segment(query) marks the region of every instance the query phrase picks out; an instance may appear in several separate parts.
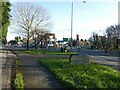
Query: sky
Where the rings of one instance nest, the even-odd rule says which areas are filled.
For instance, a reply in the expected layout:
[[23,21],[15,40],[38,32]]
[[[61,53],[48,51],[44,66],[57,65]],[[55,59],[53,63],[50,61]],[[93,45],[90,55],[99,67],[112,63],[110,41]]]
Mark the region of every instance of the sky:
[[[76,34],[79,34],[79,38],[82,39],[89,39],[89,38],[92,34],[92,32],[96,32],[102,35],[107,27],[111,25],[118,24],[118,1],[120,0],[86,0],[86,3],[82,3],[82,0],[48,0],[25,0],[31,2],[31,3],[40,5],[48,10],[49,14],[50,14],[53,26],[52,27],[50,30],[52,33],[55,33],[57,40],[62,40],[63,36],[65,38],[70,38],[71,36],[71,4],[73,1],[73,32],[72,36],[75,40],[76,38]],[[7,37],[7,41],[14,39],[15,36],[17,36],[17,34],[13,33],[13,28],[11,28],[12,24],[9,27]],[[14,6],[15,2],[24,2],[24,0],[16,0],[9,0]]]

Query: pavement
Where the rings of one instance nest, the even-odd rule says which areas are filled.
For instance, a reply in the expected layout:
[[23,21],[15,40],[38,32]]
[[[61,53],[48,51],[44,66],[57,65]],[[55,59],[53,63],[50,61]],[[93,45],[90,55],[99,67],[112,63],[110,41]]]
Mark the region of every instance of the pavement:
[[51,88],[53,89],[58,88],[62,88],[62,84],[61,86],[60,84],[51,73],[44,68],[38,61],[40,58],[40,56],[29,55],[24,53],[20,51],[14,51],[14,52],[17,56],[20,61],[21,59],[22,64],[21,69],[22,72],[24,77],[25,87],[26,88],[35,88],[33,89],[38,88]]
[[[4,89],[12,87],[10,86],[11,82],[11,68],[15,59],[16,59],[15,55],[13,54],[8,50],[1,46],[0,47],[0,89]],[[3,49],[5,50],[2,50]]]

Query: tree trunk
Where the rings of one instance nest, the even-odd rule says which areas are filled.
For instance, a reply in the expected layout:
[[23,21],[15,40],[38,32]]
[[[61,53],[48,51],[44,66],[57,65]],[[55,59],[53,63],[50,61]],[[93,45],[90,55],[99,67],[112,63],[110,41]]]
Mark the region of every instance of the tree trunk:
[[35,36],[35,50],[37,50],[37,38]]
[[35,43],[35,50],[39,49],[37,47],[37,43]]
[[29,50],[29,39],[27,39],[27,50]]
[[27,32],[27,50],[29,50],[29,29]]

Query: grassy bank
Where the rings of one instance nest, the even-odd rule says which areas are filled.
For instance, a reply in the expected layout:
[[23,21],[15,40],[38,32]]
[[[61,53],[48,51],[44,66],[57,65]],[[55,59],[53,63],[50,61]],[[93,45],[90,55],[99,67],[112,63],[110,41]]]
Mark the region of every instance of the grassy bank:
[[40,60],[41,63],[56,76],[56,77],[65,87],[70,88],[115,88],[119,87],[120,89],[120,83],[119,85],[120,77],[117,76],[120,76],[120,72],[117,71],[107,66],[102,65],[94,63],[89,64],[79,65],[69,64],[69,61],[65,59],[56,59],[58,60],[52,59],[44,59]]
[[25,53],[30,54],[38,55],[39,54],[54,54],[63,55],[67,55],[74,54],[74,52],[62,52],[56,51],[44,50],[26,50]]

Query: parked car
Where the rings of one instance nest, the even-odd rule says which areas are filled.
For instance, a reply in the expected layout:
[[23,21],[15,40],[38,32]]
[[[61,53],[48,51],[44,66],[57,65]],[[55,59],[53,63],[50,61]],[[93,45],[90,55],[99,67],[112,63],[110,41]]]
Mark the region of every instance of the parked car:
[[28,45],[24,44],[23,43],[22,47],[26,47]]
[[13,47],[21,47],[21,45],[14,44]]
[[31,48],[35,48],[35,44],[29,44],[30,49]]
[[[35,44],[29,44],[30,49],[31,48],[35,48]],[[22,47],[27,47],[27,44],[23,44]]]

